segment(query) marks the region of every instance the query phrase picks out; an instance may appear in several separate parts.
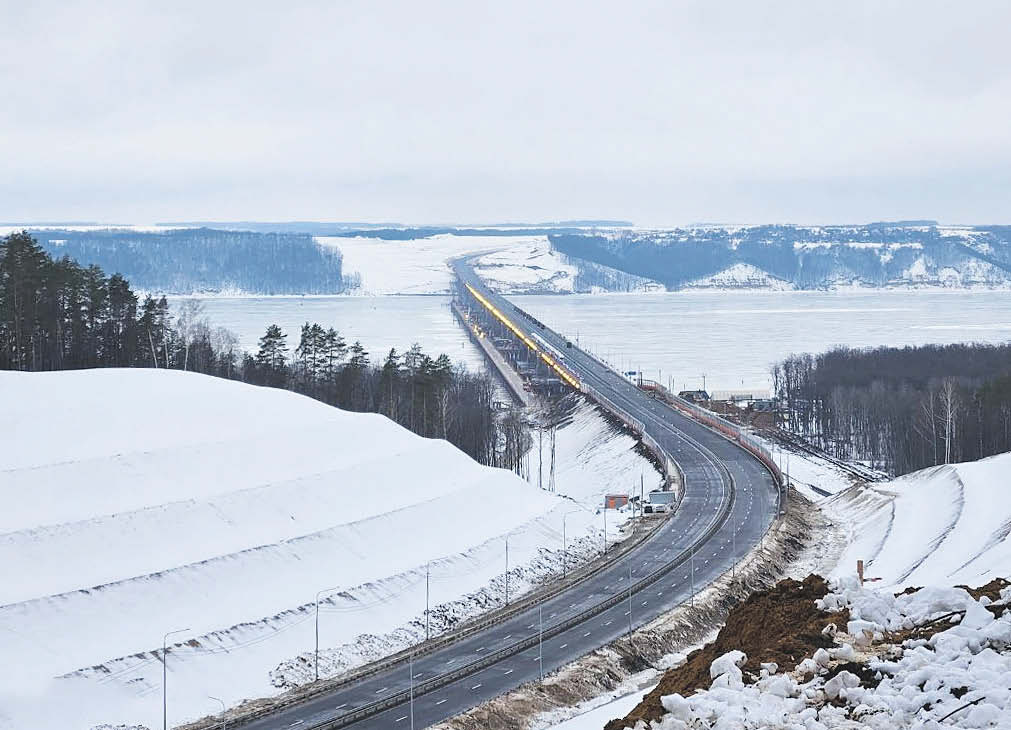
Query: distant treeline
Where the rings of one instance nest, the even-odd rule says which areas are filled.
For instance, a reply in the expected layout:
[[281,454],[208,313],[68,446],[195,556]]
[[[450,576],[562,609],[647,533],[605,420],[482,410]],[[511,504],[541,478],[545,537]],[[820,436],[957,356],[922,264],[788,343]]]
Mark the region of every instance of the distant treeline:
[[202,228],[151,232],[141,232],[121,229],[93,231],[47,230],[33,233],[45,250],[54,256],[67,256],[86,265],[96,265],[106,270],[120,272],[141,290],[187,293],[232,290],[261,294],[337,294],[357,285],[357,277],[343,275],[341,253],[336,248],[321,246],[310,235],[298,233],[270,233],[218,230]]
[[780,400],[789,430],[816,442],[839,456],[864,460],[891,473],[902,474],[938,464],[972,460],[1011,450],[1011,345],[957,344],[899,348],[855,349],[840,348],[818,355],[794,355],[773,367],[775,393]]
[[42,371],[100,367],[148,367],[186,370],[292,390],[348,410],[382,413],[421,436],[444,438],[481,463],[518,470],[528,437],[525,425],[515,415],[494,416],[492,383],[487,375],[470,373],[461,366],[453,367],[446,355],[431,358],[416,345],[401,356],[392,350],[382,365],[372,365],[360,342],[348,345],[335,329],[306,323],[296,346],[290,352],[285,334],[275,325],[269,327],[255,356],[241,351],[234,333],[210,325],[196,300],[185,301],[174,317],[164,296],[139,299],[126,279],[118,274],[107,277],[99,266],[83,267],[66,257],[54,261],[27,232],[0,239],[0,370]]
[[270,325],[261,339],[255,356],[247,355],[242,367],[247,379],[254,383],[291,389],[346,410],[380,413],[421,436],[446,439],[479,462],[519,470],[521,453],[515,446],[523,441],[526,429],[520,420],[508,417],[496,419],[493,412],[494,390],[490,378],[484,373],[471,373],[461,366],[454,367],[445,353],[433,358],[415,344],[401,355],[392,348],[381,364],[372,364],[363,346],[357,341],[349,345],[335,329],[308,322],[302,326],[297,345],[290,347],[286,334],[276,325]]

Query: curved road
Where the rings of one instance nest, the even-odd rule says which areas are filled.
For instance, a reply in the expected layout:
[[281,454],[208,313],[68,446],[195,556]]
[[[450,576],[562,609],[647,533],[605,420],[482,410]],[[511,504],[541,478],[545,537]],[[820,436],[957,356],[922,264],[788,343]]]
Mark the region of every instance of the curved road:
[[[685,476],[685,495],[678,511],[619,563],[603,569],[564,592],[461,641],[416,659],[413,663],[415,694],[413,701],[414,728],[425,728],[544,675],[614,640],[690,599],[693,591],[714,580],[736,561],[760,540],[778,512],[778,492],[771,473],[747,451],[642,392],[576,348],[567,348],[563,337],[516,314],[516,310],[501,297],[488,291],[466,263],[457,263],[456,275],[479,291],[526,333],[535,332],[564,354],[567,369],[645,424],[645,429],[680,466]],[[361,730],[411,728],[410,675],[407,664],[403,664],[243,725],[251,730],[354,727]],[[425,684],[476,662],[480,664],[452,682],[426,691]],[[651,575],[657,580],[629,594],[628,588]],[[377,712],[374,704],[385,699],[392,706]]]

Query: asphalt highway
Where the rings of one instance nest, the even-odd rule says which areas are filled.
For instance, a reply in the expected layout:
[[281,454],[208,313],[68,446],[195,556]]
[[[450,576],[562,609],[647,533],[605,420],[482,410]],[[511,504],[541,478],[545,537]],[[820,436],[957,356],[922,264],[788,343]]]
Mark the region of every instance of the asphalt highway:
[[[619,563],[606,567],[567,591],[454,644],[385,671],[243,725],[252,730],[351,727],[361,730],[411,728],[412,705],[414,728],[426,728],[542,676],[614,640],[683,603],[730,567],[760,540],[779,510],[778,492],[771,474],[756,458],[730,441],[647,395],[576,347],[568,348],[564,337],[519,315],[509,302],[487,290],[466,263],[456,264],[457,276],[477,289],[520,328],[537,334],[564,355],[564,367],[643,423],[646,430],[679,465],[685,476],[685,495],[677,512]],[[372,714],[375,704],[384,699],[396,704]],[[437,679],[455,672],[464,675],[447,684]],[[655,580],[629,591],[649,575]],[[415,696],[411,702],[411,668],[414,676]]]

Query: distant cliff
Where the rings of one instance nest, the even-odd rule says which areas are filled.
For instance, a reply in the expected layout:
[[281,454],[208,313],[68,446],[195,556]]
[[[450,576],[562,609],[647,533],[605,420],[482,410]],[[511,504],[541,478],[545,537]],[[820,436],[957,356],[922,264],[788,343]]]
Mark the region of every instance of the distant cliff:
[[743,226],[710,226],[650,231],[617,231],[549,234],[552,247],[560,253],[661,282],[668,290],[707,288],[833,289],[853,286],[870,287],[1011,288],[1011,226],[948,227],[932,225],[874,224],[858,226],[809,227],[786,225]]

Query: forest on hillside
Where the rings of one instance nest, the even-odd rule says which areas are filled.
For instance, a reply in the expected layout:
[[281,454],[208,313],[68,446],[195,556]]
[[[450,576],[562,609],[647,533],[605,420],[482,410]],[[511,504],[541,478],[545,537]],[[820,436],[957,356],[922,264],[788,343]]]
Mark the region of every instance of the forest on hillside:
[[198,228],[149,232],[117,229],[91,231],[51,230],[34,231],[33,235],[45,250],[54,257],[68,257],[84,265],[96,265],[105,270],[119,272],[138,289],[178,294],[226,291],[271,295],[296,294],[338,294],[358,285],[357,275],[344,275],[340,250],[318,244],[311,235],[300,233],[275,233]]
[[940,464],[972,460],[1011,450],[1011,345],[958,344],[897,348],[856,349],[839,348],[817,355],[792,355],[776,365],[772,372],[774,387],[788,429],[843,458],[858,459],[897,475]]
[[770,225],[735,227],[704,226],[692,228],[651,231],[553,233],[548,236],[552,247],[558,252],[660,282],[670,290],[678,290],[740,264],[752,266],[798,289],[823,289],[838,285],[885,286],[926,285],[1003,287],[1011,284],[1011,228],[998,226],[980,227],[955,232],[934,226],[871,224],[859,226],[808,227],[791,225]]
[[361,342],[347,343],[335,328],[307,323],[302,327],[297,345],[289,346],[286,334],[276,325],[269,326],[255,354],[242,351],[234,334],[209,322],[197,300],[188,300],[174,313],[163,296],[139,298],[121,274],[106,275],[99,266],[82,266],[68,257],[53,260],[27,232],[0,239],[0,370],[45,371],[101,367],[141,367],[186,370],[268,386],[288,389],[347,410],[380,413],[421,436],[446,439],[480,463],[518,470],[530,438],[525,423],[512,413],[496,416],[493,400],[493,385],[487,373],[471,373],[462,366],[454,366],[446,355],[431,357],[415,344],[401,355],[392,349],[382,364],[372,364]]

